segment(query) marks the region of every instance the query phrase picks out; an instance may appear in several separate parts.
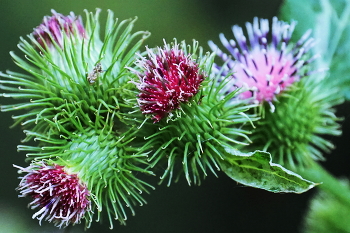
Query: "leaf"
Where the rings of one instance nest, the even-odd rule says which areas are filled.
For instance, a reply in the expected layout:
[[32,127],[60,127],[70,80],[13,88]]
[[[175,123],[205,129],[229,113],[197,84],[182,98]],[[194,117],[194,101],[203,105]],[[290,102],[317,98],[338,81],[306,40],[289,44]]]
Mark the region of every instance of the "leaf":
[[225,160],[221,160],[220,163],[221,169],[231,178],[236,181],[245,185],[277,193],[302,193],[307,191],[312,188],[317,184],[302,178],[300,175],[286,169],[280,165],[271,162],[271,156],[269,153],[261,151],[257,151],[250,153],[243,153],[231,148],[225,148],[226,154]]
[[296,42],[308,29],[313,29],[313,36],[316,42],[314,47],[313,52],[321,56],[315,60],[316,70],[318,69],[323,70],[329,68],[328,74],[325,80],[326,86],[331,85],[335,88],[338,88],[346,99],[350,101],[350,53],[347,51],[350,51],[350,2],[342,0],[285,0],[280,12],[282,20],[287,21],[296,20],[298,23],[295,29],[293,38]]
[[318,8],[318,1],[314,1],[290,0],[285,0],[280,10],[280,19],[289,22],[293,20],[297,21],[297,26],[293,32],[294,38],[296,40],[302,36],[308,29],[313,28],[315,22],[316,16],[319,12]]

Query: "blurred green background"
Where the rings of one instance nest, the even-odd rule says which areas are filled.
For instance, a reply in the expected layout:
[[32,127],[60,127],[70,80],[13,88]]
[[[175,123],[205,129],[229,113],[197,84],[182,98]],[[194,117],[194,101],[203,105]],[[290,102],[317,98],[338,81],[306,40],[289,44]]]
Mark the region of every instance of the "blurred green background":
[[[170,187],[162,185],[149,195],[143,195],[148,202],[146,206],[136,208],[136,216],[130,216],[127,222],[127,226],[121,226],[116,221],[113,231],[109,230],[108,219],[102,223],[93,223],[91,228],[85,232],[150,232],[154,233],[221,232],[242,232],[246,233],[261,232],[278,232],[291,233],[300,232],[302,219],[307,209],[308,202],[314,193],[314,189],[302,195],[284,194],[274,194],[259,190],[238,185],[221,172],[219,179],[211,175],[206,179],[200,187],[188,187],[184,179]],[[130,0],[126,1],[116,0],[102,0],[98,1],[86,0],[1,0],[0,13],[0,71],[9,70],[20,71],[13,63],[9,55],[9,50],[20,54],[16,46],[20,36],[24,37],[41,23],[43,16],[51,14],[50,10],[55,9],[58,13],[68,14],[71,10],[78,14],[83,14],[83,10],[95,11],[97,7],[103,9],[102,20],[106,15],[107,8],[113,10],[116,18],[123,19],[138,16],[135,30],[149,30],[153,35],[145,42],[151,47],[163,45],[163,38],[169,41],[175,37],[179,40],[191,41],[194,37],[208,51],[207,41],[212,40],[219,43],[218,34],[223,32],[227,35],[232,35],[231,26],[237,24],[244,26],[245,21],[252,21],[254,16],[269,18],[277,15],[281,0],[161,0]],[[19,183],[17,171],[12,165],[28,166],[24,161],[25,155],[17,152],[16,147],[24,136],[19,127],[8,129],[12,122],[11,113],[0,113],[0,154],[2,159],[0,163],[0,233],[69,232],[83,232],[83,226],[77,226],[66,230],[58,229],[46,223],[40,228],[37,220],[30,219],[34,211],[26,208],[30,199],[18,198],[15,189]],[[343,148],[349,135],[348,129],[341,138],[331,138],[339,147],[329,158],[326,166],[337,175],[350,175],[343,164],[349,164],[348,152]],[[349,115],[349,104],[339,107],[340,115],[345,116]],[[2,98],[1,104],[10,103],[11,100]],[[349,129],[349,123],[345,121],[344,127]]]

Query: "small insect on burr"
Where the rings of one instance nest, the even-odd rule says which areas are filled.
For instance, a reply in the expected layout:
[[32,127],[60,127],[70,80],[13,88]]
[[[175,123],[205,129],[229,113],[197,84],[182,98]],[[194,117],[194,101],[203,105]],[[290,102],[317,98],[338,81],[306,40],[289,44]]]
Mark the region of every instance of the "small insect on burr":
[[92,72],[87,75],[87,79],[90,84],[93,85],[96,81],[100,75],[103,71],[102,68],[101,63],[97,63],[93,69]]

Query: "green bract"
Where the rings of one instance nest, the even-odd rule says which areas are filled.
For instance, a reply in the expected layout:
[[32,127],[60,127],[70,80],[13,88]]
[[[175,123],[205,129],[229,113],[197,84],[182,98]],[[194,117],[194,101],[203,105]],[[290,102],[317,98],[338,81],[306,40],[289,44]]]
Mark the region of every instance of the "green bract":
[[142,206],[146,202],[141,195],[144,192],[148,193],[147,188],[155,189],[153,187],[135,176],[141,173],[153,175],[153,173],[145,169],[147,165],[146,160],[148,153],[143,151],[140,148],[131,146],[137,132],[133,127],[123,133],[119,133],[113,130],[111,126],[107,125],[102,130],[98,127],[81,129],[68,133],[64,136],[59,134],[55,135],[51,134],[49,139],[46,135],[41,135],[34,132],[26,131],[27,135],[35,137],[35,140],[40,142],[39,146],[35,147],[29,146],[19,146],[19,151],[29,151],[28,156],[38,161],[43,160],[63,166],[72,173],[77,174],[79,178],[87,187],[90,192],[92,200],[92,211],[87,213],[86,218],[88,228],[93,219],[93,215],[97,213],[97,221],[99,221],[102,211],[106,209],[112,229],[113,227],[113,219],[119,220],[124,225],[127,218],[127,214],[124,208],[128,207],[134,216],[135,212],[132,206],[138,204]]
[[[323,137],[325,135],[340,135],[341,133],[339,122],[340,119],[336,117],[334,106],[344,101],[339,96],[336,89],[327,89],[326,84],[316,78],[316,76],[302,78],[302,80],[294,84],[292,88],[278,98],[274,104],[276,108],[274,112],[268,110],[264,111],[266,115],[256,124],[256,128],[252,134],[251,139],[253,142],[252,146],[257,149],[261,149],[270,152],[273,157],[273,161],[283,165],[284,164],[295,168],[296,165],[301,166],[310,164],[311,161],[316,160],[323,159],[322,152],[328,152],[333,148],[333,144]],[[263,106],[268,109],[270,106]]]
[[[30,160],[45,161],[61,165],[77,174],[82,181],[87,184],[99,219],[102,210],[106,209],[112,226],[112,218],[118,219],[124,225],[127,218],[124,210],[125,206],[129,207],[134,215],[133,205],[137,203],[142,205],[146,202],[141,196],[142,192],[147,191],[145,187],[152,187],[135,176],[138,173],[154,174],[144,168],[148,165],[146,159],[148,152],[141,147],[133,147],[142,136],[138,128],[143,120],[142,113],[133,111],[136,104],[134,85],[129,83],[131,74],[126,67],[133,66],[135,53],[150,33],[142,31],[131,33],[135,20],[126,20],[119,23],[113,17],[113,12],[109,10],[104,37],[100,37],[99,10],[94,14],[86,11],[87,22],[85,28],[85,33],[83,37],[77,33],[67,35],[62,29],[63,41],[62,47],[52,38],[52,46],[46,45],[42,47],[31,34],[28,41],[22,38],[18,48],[25,54],[25,60],[11,52],[11,54],[17,65],[24,70],[26,74],[13,72],[1,73],[5,79],[0,80],[1,89],[8,91],[2,96],[20,99],[21,103],[2,106],[2,111],[27,110],[20,115],[14,116],[15,124],[21,124],[25,129],[26,137],[24,141],[33,140],[39,142],[38,146],[19,146],[19,150],[28,152],[27,156]],[[87,212],[86,217],[89,225],[92,220],[93,212]]]
[[[21,124],[26,134],[25,142],[32,141],[32,145],[19,145],[18,150],[27,152],[27,159],[33,163],[27,168],[16,167],[27,174],[19,184],[22,195],[37,198],[31,204],[38,209],[34,216],[48,221],[57,220],[59,226],[74,224],[85,218],[88,228],[96,213],[98,222],[106,210],[112,229],[114,218],[124,225],[127,218],[126,206],[134,216],[134,205],[146,204],[142,193],[155,188],[141,179],[140,175],[152,175],[165,163],[165,170],[161,171],[161,182],[166,178],[170,186],[178,163],[189,184],[200,184],[201,178],[221,170],[234,180],[248,186],[259,188],[274,192],[286,192],[301,193],[317,185],[272,162],[270,153],[259,151],[242,153],[254,147],[270,151],[275,155],[280,155],[280,163],[286,159],[294,165],[292,154],[298,155],[297,163],[303,163],[306,153],[312,157],[321,157],[321,152],[317,149],[326,150],[332,145],[317,135],[322,134],[339,135],[337,120],[330,106],[340,103],[331,90],[326,92],[314,81],[303,80],[289,91],[289,96],[282,95],[274,113],[267,111],[262,120],[254,113],[257,106],[249,99],[236,98],[244,89],[228,88],[232,73],[227,73],[222,77],[223,68],[217,72],[214,63],[215,54],[205,53],[195,40],[192,45],[174,42],[154,50],[147,48],[145,53],[137,51],[150,33],[142,31],[132,33],[135,19],[118,22],[113,17],[113,12],[109,11],[102,38],[99,21],[100,9],[94,14],[86,11],[86,26],[72,13],[68,18],[53,11],[54,16],[44,18],[44,24],[39,27],[26,39],[22,38],[18,46],[26,58],[10,53],[15,62],[25,73],[10,72],[1,73],[0,88],[6,92],[1,96],[19,99],[19,103],[1,106],[2,111],[23,110],[21,114],[14,116],[15,125]],[[78,208],[66,203],[77,203],[81,195],[89,206]],[[63,191],[79,187],[80,181],[84,186],[83,195]],[[80,210],[79,220],[71,217]],[[71,179],[66,179],[68,174],[72,174]],[[41,183],[39,189],[35,182]],[[46,176],[47,180],[40,179]]]
[[[135,104],[133,85],[128,84],[129,72],[126,67],[132,65],[135,53],[149,33],[140,31],[135,33],[131,33],[135,20],[124,20],[119,25],[113,17],[113,12],[109,11],[104,37],[100,38],[99,9],[93,14],[86,11],[87,22],[85,38],[75,34],[68,36],[63,32],[63,49],[53,40],[53,46],[46,50],[40,46],[33,36],[29,35],[30,42],[22,38],[19,47],[25,54],[25,60],[11,52],[11,54],[17,65],[28,73],[24,74],[12,72],[0,75],[8,79],[0,81],[1,88],[7,91],[3,96],[26,100],[22,103],[2,106],[2,111],[9,111],[23,109],[28,111],[21,115],[14,116],[15,124],[21,124],[26,128],[36,132],[47,132],[49,125],[44,121],[52,119],[59,124],[74,128],[70,119],[76,117],[86,126],[94,125],[97,120],[101,126],[105,125],[105,117],[107,113],[113,113],[117,115],[119,120],[126,123],[128,117],[119,115],[130,112]],[[26,137],[25,141],[31,139]],[[101,70],[97,69],[101,65]]]
[[220,90],[224,87],[227,80],[218,83],[219,75],[213,76],[211,71],[213,64],[214,54],[203,54],[202,49],[199,45],[195,40],[192,47],[183,42],[179,45],[179,49],[183,50],[187,56],[190,56],[199,66],[199,72],[203,73],[205,78],[200,87],[198,93],[191,98],[188,102],[181,103],[179,107],[172,112],[170,117],[165,118],[158,122],[146,127],[153,128],[156,132],[146,137],[146,146],[152,146],[153,150],[150,162],[153,167],[161,161],[167,160],[167,167],[160,179],[169,178],[168,186],[170,184],[173,176],[175,164],[181,162],[186,179],[190,185],[192,181],[196,184],[200,184],[200,178],[201,174],[207,175],[208,169],[216,175],[216,171],[220,169],[218,161],[225,159],[225,155],[223,151],[223,146],[234,146],[238,144],[247,145],[250,141],[247,135],[250,132],[241,128],[246,124],[250,124],[258,118],[244,113],[255,105],[248,105],[246,101],[236,101],[231,99],[236,95],[238,91],[234,91],[227,94]]

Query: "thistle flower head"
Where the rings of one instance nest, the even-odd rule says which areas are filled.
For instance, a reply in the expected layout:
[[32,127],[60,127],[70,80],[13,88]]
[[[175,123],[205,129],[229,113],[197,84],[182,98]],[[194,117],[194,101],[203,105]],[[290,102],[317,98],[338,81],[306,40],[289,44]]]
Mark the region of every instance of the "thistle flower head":
[[[171,185],[177,162],[182,163],[182,172],[177,174],[184,174],[188,184],[200,184],[202,175],[206,176],[209,170],[216,175],[216,170],[220,170],[219,161],[225,159],[224,147],[234,147],[238,144],[246,145],[249,140],[248,136],[249,132],[243,129],[241,125],[252,123],[256,116],[245,114],[254,105],[245,100],[232,103],[231,99],[238,94],[237,90],[226,95],[222,90],[224,82],[215,85],[221,76],[212,72],[215,54],[204,53],[197,41],[193,41],[193,45],[189,45],[183,40],[170,49],[167,44],[164,49],[158,49],[158,55],[149,52],[149,58],[141,61],[144,73],[139,75],[140,81],[137,85],[140,91],[139,98],[141,109],[147,107],[153,115],[156,120],[154,124],[146,123],[148,132],[145,147],[151,147],[153,151],[149,159],[151,168],[159,163],[166,162],[166,168],[161,178],[161,183],[165,178],[169,178],[168,185]],[[173,99],[172,92],[177,94],[177,110],[172,106],[162,110],[163,105],[159,100],[165,99],[166,104]],[[174,116],[171,120],[159,120],[170,114]],[[188,95],[184,94],[187,89]]]
[[44,48],[47,46],[51,46],[55,43],[62,47],[63,45],[63,32],[68,36],[75,34],[80,35],[78,36],[84,37],[85,33],[85,29],[82,22],[81,17],[76,16],[72,11],[69,16],[65,16],[52,10],[52,16],[45,16],[43,20],[42,24],[35,28],[33,34],[34,37],[40,45]]
[[72,174],[62,166],[56,165],[49,165],[43,162],[36,164],[32,164],[26,168],[15,166],[20,169],[20,172],[27,172],[28,174],[23,177],[19,185],[18,189],[21,193],[20,197],[31,196],[34,200],[29,205],[33,209],[39,209],[33,216],[33,218],[37,218],[40,224],[43,219],[53,223],[59,227],[65,227],[71,224],[77,224],[84,216],[86,211],[90,210],[90,196],[89,191],[76,174]]
[[[100,220],[102,214],[106,213],[112,230],[114,220],[119,220],[120,224],[125,224],[128,217],[126,209],[129,209],[134,216],[136,214],[133,206],[146,204],[145,200],[141,194],[149,192],[149,188],[155,189],[139,177],[141,174],[155,175],[151,171],[147,169],[148,164],[147,161],[148,152],[143,148],[136,143],[140,143],[139,128],[130,126],[129,128],[123,125],[116,127],[113,124],[113,116],[109,116],[109,121],[103,129],[99,129],[99,123],[96,121],[96,128],[80,128],[76,131],[61,133],[65,130],[65,126],[58,125],[60,132],[50,132],[46,134],[40,134],[30,131],[24,131],[28,134],[32,134],[36,136],[36,141],[42,142],[36,147],[23,145],[19,146],[19,151],[28,151],[27,157],[35,161],[44,160],[49,160],[60,166],[68,167],[70,172],[78,174],[79,180],[85,184],[88,189],[91,196],[91,211],[87,212],[85,216],[86,222],[87,229],[97,214],[96,221]],[[79,125],[78,120],[75,120],[74,124]]]
[[[306,165],[314,160],[323,159],[322,152],[329,152],[333,147],[332,143],[323,138],[323,135],[337,135],[341,133],[337,118],[332,107],[342,102],[335,88],[331,89],[321,82],[323,78],[321,72],[312,72],[313,66],[312,62],[318,55],[312,55],[310,50],[314,44],[314,40],[310,36],[311,32],[309,29],[296,43],[290,42],[296,23],[287,24],[274,17],[270,28],[268,20],[255,18],[253,23],[246,23],[248,37],[245,36],[242,28],[236,25],[232,28],[235,40],[227,40],[222,33],[220,37],[221,41],[232,57],[220,50],[213,42],[209,42],[210,46],[225,63],[222,67],[215,65],[217,69],[225,75],[231,75],[232,79],[227,82],[225,91],[230,91],[239,87],[244,91],[237,97],[259,104],[263,118],[256,125],[251,137],[253,149],[264,150],[271,153],[274,160],[280,164],[292,167]],[[265,111],[268,107],[272,111]]]
[[136,83],[140,93],[138,96],[138,102],[143,113],[153,115],[154,122],[158,122],[163,118],[171,115],[172,110],[179,109],[181,103],[186,103],[198,92],[200,85],[204,79],[204,75],[200,70],[198,65],[190,55],[185,55],[184,51],[178,48],[179,46],[176,42],[171,46],[165,43],[163,48],[158,47],[155,51],[147,48],[148,56],[147,58],[141,57],[138,61],[138,66],[142,69],[141,73],[137,72],[140,82]]
[[313,45],[313,39],[309,38],[311,31],[306,32],[296,44],[289,43],[295,26],[295,21],[290,24],[280,21],[274,16],[271,29],[270,31],[268,19],[262,19],[254,18],[254,22],[246,24],[248,35],[248,43],[242,28],[236,25],[232,29],[235,39],[227,40],[223,34],[220,34],[220,40],[231,55],[231,57],[222,51],[211,41],[209,43],[210,46],[225,63],[223,67],[217,66],[218,69],[223,69],[223,75],[232,74],[232,81],[228,83],[228,90],[234,89],[238,87],[243,87],[248,89],[239,96],[244,99],[253,97],[253,101],[260,103],[267,102],[271,103],[275,100],[277,95],[302,77],[307,75],[307,64],[311,62],[314,58],[307,55],[309,50]]
[[[31,112],[14,117],[17,124],[21,124],[27,129],[43,133],[48,129],[47,119],[53,119],[64,122],[70,130],[75,127],[68,121],[76,117],[87,126],[95,125],[95,120],[106,121],[106,113],[117,112],[125,113],[133,110],[133,107],[137,104],[135,96],[137,90],[134,84],[129,83],[131,74],[127,67],[134,67],[135,53],[150,34],[144,31],[132,32],[136,19],[129,19],[117,23],[113,11],[108,11],[105,34],[101,36],[100,30],[102,26],[99,20],[101,10],[97,9],[95,13],[86,11],[86,24],[84,38],[77,33],[62,36],[63,45],[62,49],[53,49],[37,51],[33,45],[39,45],[33,35],[29,35],[29,41],[22,38],[18,46],[25,56],[21,56],[11,53],[16,63],[23,69],[26,74],[9,71],[5,73],[0,72],[0,88],[7,91],[1,96],[20,99],[21,102],[9,105],[1,105],[1,111],[11,111],[21,109],[25,109]],[[72,30],[80,27],[73,23]],[[73,12],[69,18],[70,23],[73,19]],[[55,18],[63,18],[58,13]],[[73,22],[80,22],[79,17]],[[142,113],[137,113],[142,120]],[[102,116],[96,119],[96,115]],[[132,116],[129,120],[134,121]],[[26,137],[26,141],[31,139]],[[122,121],[127,119],[123,117]]]

